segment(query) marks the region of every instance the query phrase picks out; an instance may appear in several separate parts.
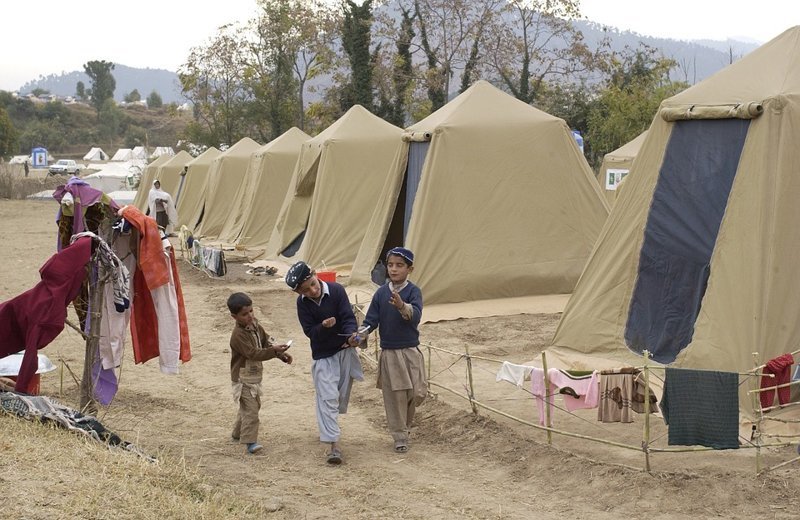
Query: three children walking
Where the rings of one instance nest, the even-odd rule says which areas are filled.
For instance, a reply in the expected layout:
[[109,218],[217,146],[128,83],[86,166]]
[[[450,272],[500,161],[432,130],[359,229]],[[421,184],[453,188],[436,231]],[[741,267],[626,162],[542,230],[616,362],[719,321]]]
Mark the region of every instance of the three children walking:
[[[311,371],[316,397],[316,414],[320,441],[328,445],[325,461],[334,465],[342,463],[344,457],[340,443],[341,433],[338,417],[347,412],[353,381],[363,381],[363,371],[355,348],[366,340],[366,335],[377,329],[380,336],[380,357],[378,367],[377,386],[382,392],[388,427],[396,453],[406,453],[410,447],[409,435],[416,408],[426,398],[427,390],[423,356],[419,349],[419,326],[423,305],[421,290],[407,278],[413,272],[414,254],[406,248],[396,246],[386,254],[387,282],[376,291],[360,329],[347,295],[340,283],[321,281],[305,262],[296,262],[287,272],[285,282],[298,295],[296,301],[298,320],[311,345],[312,359]],[[257,367],[259,384],[261,361],[277,357],[289,364],[293,359],[286,352],[287,345],[273,345],[264,334],[258,347],[254,330],[263,331],[258,324],[245,318],[252,303],[238,307],[230,302],[238,293],[229,298],[229,308],[237,323],[231,338],[232,374],[235,395],[239,395],[240,411],[232,435],[247,445],[251,454],[262,449],[252,434],[252,409],[256,412],[255,431],[257,435],[257,406],[237,393],[237,376],[242,385],[246,385],[248,370],[234,372],[234,352],[241,358],[252,360],[245,367]],[[247,338],[252,349],[250,358],[243,356],[242,338]],[[234,350],[234,337],[238,346]]]

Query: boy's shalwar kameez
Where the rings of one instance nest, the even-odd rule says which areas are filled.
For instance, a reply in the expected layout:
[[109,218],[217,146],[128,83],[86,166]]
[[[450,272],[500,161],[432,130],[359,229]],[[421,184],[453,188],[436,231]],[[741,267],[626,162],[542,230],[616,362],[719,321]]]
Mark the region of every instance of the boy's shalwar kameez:
[[[310,339],[313,360],[311,369],[316,395],[316,412],[320,435],[320,441],[328,443],[338,442],[341,434],[338,422],[338,416],[347,412],[353,380],[363,381],[362,367],[355,348],[347,348],[347,337],[356,331],[357,325],[349,300],[343,287],[337,283],[329,283],[321,281],[322,293],[319,302],[301,295],[297,300],[298,318],[306,336]],[[331,317],[336,317],[335,326],[327,328],[322,326],[322,321]]]
[[[423,304],[421,290],[408,280],[396,287],[390,282],[380,287],[375,293],[362,326],[368,326],[370,331],[379,328],[381,350],[377,385],[382,391],[389,430],[396,444],[407,445],[410,430],[417,406],[423,402],[427,394],[427,384],[424,368],[424,357],[418,348],[419,342],[418,328],[421,318]],[[405,304],[402,309],[396,308],[390,301],[393,289],[398,292]]]
[[263,371],[263,361],[277,357],[270,341],[262,326],[255,319],[252,325],[246,327],[236,324],[232,332],[230,341],[231,353],[231,378],[234,402],[239,403],[239,410],[232,432],[232,438],[238,439],[240,443],[247,444],[255,443],[258,437],[259,425],[259,413],[261,405],[260,397],[262,393],[261,386]]

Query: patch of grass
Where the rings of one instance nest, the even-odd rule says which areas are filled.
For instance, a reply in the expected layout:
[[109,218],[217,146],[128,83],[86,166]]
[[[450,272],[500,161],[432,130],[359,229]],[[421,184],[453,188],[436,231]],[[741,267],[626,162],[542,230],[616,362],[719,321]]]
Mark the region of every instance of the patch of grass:
[[263,518],[270,512],[260,503],[233,496],[233,492],[213,486],[194,470],[186,467],[185,460],[173,460],[159,453],[157,462],[153,463],[133,453],[117,448],[110,448],[98,442],[60,428],[19,419],[0,412],[0,484],[3,488],[3,518],[49,519],[58,518],[114,519],[250,519]]
[[48,176],[39,178],[33,177],[24,177],[15,172],[10,165],[4,164],[0,164],[0,198],[5,199],[24,199],[30,195],[42,191],[55,189],[57,186],[65,184],[68,180],[68,176]]

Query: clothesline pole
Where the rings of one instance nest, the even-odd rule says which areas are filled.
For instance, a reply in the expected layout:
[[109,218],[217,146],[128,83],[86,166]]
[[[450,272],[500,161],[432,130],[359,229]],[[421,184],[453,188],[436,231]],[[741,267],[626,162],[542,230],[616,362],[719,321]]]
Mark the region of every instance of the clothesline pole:
[[469,400],[473,413],[477,415],[478,412],[477,407],[475,404],[474,395],[474,387],[473,380],[472,363],[468,344],[465,344],[465,350],[467,370],[468,377],[469,391]]
[[427,349],[428,356],[427,357],[427,381],[430,381],[432,376],[431,367],[431,363],[432,351],[430,346],[428,346]]
[[85,345],[84,367],[80,393],[80,408],[83,413],[95,414],[98,409],[94,400],[94,382],[92,372],[96,353],[99,346],[99,333],[102,313],[103,297],[103,291],[106,281],[105,270],[97,257],[99,253],[95,252],[92,262],[93,271],[90,275],[89,294],[89,308],[90,312],[88,317],[89,331]]
[[[464,354],[459,353],[446,349],[434,346],[430,344],[425,344],[428,348],[455,356],[460,357]],[[501,360],[485,357],[473,355],[471,357],[474,359],[486,361],[501,364],[504,362]]]
[[[753,441],[756,447],[756,474],[761,473],[761,429],[764,412],[761,406],[760,393],[753,393],[753,401],[754,413],[758,414],[753,432]],[[758,352],[753,352],[752,354],[754,362],[754,366],[758,366]],[[753,378],[752,384],[756,390],[759,386],[758,378]],[[757,367],[754,372],[758,370]]]
[[644,422],[644,435],[642,444],[642,448],[645,456],[645,470],[649,473],[651,472],[650,455],[650,379],[650,373],[648,363],[650,355],[649,350],[644,350],[643,353],[645,359],[644,368],[645,385],[644,394],[644,411],[645,415]]
[[796,380],[788,383],[767,387],[759,388],[752,390],[748,391],[749,394],[756,393],[760,394],[764,392],[774,392],[779,389],[788,387],[793,386],[800,385],[800,380]]
[[[754,367],[753,371],[755,372],[760,370],[766,367],[766,363]],[[789,353],[790,355],[795,356],[799,354],[800,354],[800,349],[794,351]]]
[[[543,430],[573,438],[587,440],[634,451],[640,451],[641,447],[626,444],[619,442],[561,430],[540,425],[514,416],[501,410],[485,404],[478,401],[474,401],[477,406],[502,416],[538,430]],[[453,389],[430,380],[430,385],[447,391],[468,401],[469,397]],[[637,471],[641,471],[640,467],[626,466],[624,467]],[[681,450],[682,451],[700,451],[696,449]],[[702,450],[711,450],[711,448],[705,448]],[[671,451],[680,451],[678,450],[668,450]]]
[[552,432],[549,430],[552,426],[551,420],[550,397],[550,387],[549,383],[547,362],[546,357],[546,353],[542,350],[542,364],[544,375],[544,392],[545,420],[545,424],[548,429],[547,431],[547,441],[548,445],[552,445]]

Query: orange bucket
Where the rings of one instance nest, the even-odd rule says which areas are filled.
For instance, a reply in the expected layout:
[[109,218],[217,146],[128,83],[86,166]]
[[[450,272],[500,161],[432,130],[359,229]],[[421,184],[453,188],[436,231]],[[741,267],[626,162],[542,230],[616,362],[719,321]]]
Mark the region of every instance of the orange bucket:
[[327,282],[336,282],[337,278],[337,273],[334,271],[318,271],[316,274],[319,280]]

